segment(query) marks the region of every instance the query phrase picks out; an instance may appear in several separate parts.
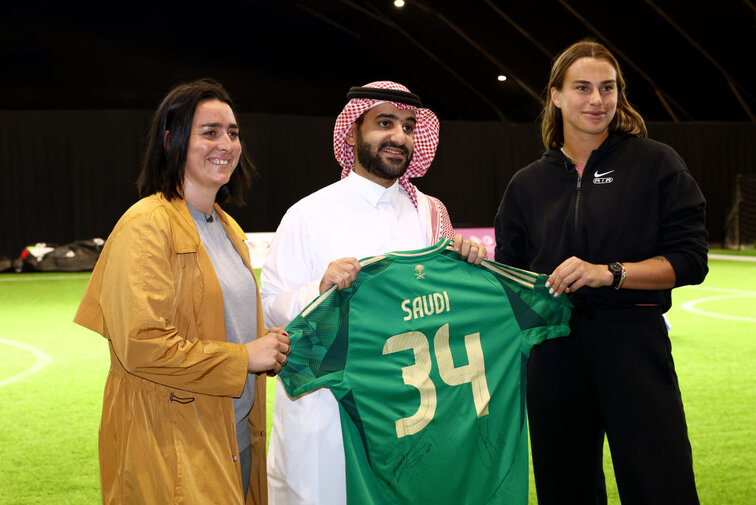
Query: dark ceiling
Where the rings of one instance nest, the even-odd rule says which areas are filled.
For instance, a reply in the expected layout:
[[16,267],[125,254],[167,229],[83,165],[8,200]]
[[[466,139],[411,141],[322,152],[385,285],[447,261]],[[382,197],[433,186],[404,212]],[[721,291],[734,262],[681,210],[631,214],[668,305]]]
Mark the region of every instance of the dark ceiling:
[[[500,120],[512,123],[532,122],[538,116],[542,93],[553,56],[572,42],[587,37],[605,42],[618,57],[628,80],[630,99],[649,121],[756,121],[756,89],[754,85],[756,42],[756,8],[753,0],[720,0],[714,3],[685,0],[521,0],[407,1],[403,9],[394,8],[393,0],[290,0],[203,2],[192,0],[169,2],[139,0],[109,3],[39,2],[4,4],[0,19],[0,52],[3,62],[0,109],[153,109],[173,83],[210,75],[224,83],[243,112],[335,116],[342,107],[348,87],[386,78],[404,83],[444,120]],[[502,83],[495,78],[501,71],[509,78]]]

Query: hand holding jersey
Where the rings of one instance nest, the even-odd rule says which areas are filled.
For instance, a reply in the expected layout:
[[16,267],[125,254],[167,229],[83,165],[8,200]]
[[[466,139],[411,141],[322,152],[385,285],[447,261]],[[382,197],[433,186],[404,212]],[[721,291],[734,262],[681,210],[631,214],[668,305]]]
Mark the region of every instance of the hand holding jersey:
[[[546,286],[550,288],[550,293],[556,297],[563,293],[575,292],[584,286],[594,288],[613,285],[614,279],[608,265],[594,264],[573,256],[567,259],[556,268],[549,277]],[[625,278],[622,287],[626,289],[669,289],[675,286],[675,273],[670,263],[662,255],[638,262],[623,262]]]
[[462,234],[455,234],[453,244],[455,251],[459,253],[461,258],[469,263],[476,265],[480,265],[484,259],[486,259],[488,254],[487,249],[483,246],[468,239],[463,238]]
[[328,267],[320,282],[319,291],[321,294],[335,284],[338,290],[343,290],[350,286],[357,276],[361,268],[359,261],[353,257],[349,257],[339,259],[329,263]]
[[[348,288],[357,277],[361,268],[360,262],[356,258],[348,257],[333,261],[329,265],[320,283],[319,290],[321,294],[335,284],[339,291]],[[454,249],[459,253],[461,258],[471,264],[478,265],[487,257],[487,252],[486,248],[468,239],[464,239],[461,234],[455,234],[453,244]]]
[[269,376],[276,375],[287,362],[287,356],[291,351],[288,333],[284,329],[277,327],[269,329],[265,335],[245,344],[248,354],[248,372],[252,373],[267,372]]

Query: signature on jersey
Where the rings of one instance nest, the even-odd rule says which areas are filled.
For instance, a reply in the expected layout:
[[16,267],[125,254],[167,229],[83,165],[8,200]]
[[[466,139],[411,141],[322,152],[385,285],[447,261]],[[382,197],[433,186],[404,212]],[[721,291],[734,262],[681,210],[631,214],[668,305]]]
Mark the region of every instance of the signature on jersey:
[[482,418],[477,420],[476,425],[476,445],[478,457],[483,465],[488,469],[493,468],[495,462],[501,458],[501,454],[506,443],[501,432],[491,434],[488,418]]
[[432,444],[428,442],[423,442],[426,432],[420,432],[417,436],[400,439],[398,443],[394,446],[385,463],[392,468],[391,473],[391,477],[397,481],[400,481],[405,472],[419,464],[425,456],[431,453],[432,448]]

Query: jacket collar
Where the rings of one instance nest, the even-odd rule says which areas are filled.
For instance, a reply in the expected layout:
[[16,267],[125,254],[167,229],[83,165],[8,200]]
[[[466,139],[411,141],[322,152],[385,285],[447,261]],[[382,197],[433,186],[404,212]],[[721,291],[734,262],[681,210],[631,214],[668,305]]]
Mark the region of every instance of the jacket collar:
[[[603,159],[609,154],[631,137],[631,135],[616,132],[610,134],[598,148],[591,155],[591,162],[592,164]],[[563,166],[569,170],[573,167],[570,160],[558,147],[549,150],[544,153],[542,157],[543,160],[553,165]]]

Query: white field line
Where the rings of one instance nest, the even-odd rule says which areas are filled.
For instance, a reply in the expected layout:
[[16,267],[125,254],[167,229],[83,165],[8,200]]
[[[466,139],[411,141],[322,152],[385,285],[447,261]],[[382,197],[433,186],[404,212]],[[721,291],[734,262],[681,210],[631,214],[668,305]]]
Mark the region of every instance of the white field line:
[[714,292],[726,293],[735,294],[746,296],[756,296],[756,291],[751,291],[738,289],[726,288],[706,287],[708,286],[695,285],[697,286],[685,286],[677,289],[688,290],[692,290]]
[[699,304],[714,301],[747,297],[756,297],[756,292],[743,290],[720,288],[709,288],[702,286],[688,286],[683,289],[690,290],[706,291],[718,293],[726,293],[721,295],[709,297],[700,298],[683,303],[680,307],[687,311],[701,315],[717,318],[730,320],[750,322],[756,322],[756,317],[742,316],[736,316],[703,310],[696,307]]
[[51,360],[51,356],[40,350],[32,346],[18,342],[0,338],[0,344],[3,344],[17,347],[30,353],[36,357],[36,362],[29,368],[11,377],[0,380],[0,387],[15,383],[29,376],[37,373],[47,366]]
[[752,262],[756,262],[756,256],[731,255],[715,254],[709,254],[708,257],[710,259],[722,260],[735,261]]

